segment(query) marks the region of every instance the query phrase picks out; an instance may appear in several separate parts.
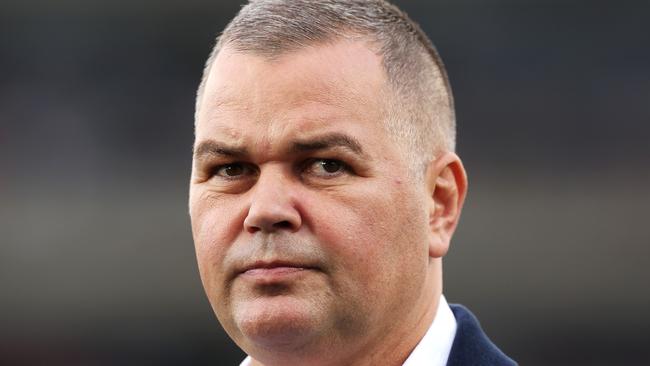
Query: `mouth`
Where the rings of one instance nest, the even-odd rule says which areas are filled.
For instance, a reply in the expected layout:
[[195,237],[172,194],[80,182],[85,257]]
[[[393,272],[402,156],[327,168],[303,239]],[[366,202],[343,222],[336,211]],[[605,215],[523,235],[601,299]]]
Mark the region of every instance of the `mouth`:
[[238,272],[238,276],[257,281],[270,283],[284,280],[294,276],[298,276],[310,271],[319,271],[318,267],[302,263],[298,263],[283,261],[258,261],[244,267]]

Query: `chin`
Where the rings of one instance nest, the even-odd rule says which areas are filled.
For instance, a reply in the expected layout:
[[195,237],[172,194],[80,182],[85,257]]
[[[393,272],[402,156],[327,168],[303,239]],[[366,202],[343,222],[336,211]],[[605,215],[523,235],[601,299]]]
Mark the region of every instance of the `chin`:
[[302,347],[309,342],[322,326],[318,312],[323,310],[322,306],[318,306],[304,299],[298,299],[291,296],[275,296],[273,297],[263,297],[240,303],[235,306],[234,321],[246,343],[262,348],[285,349],[289,350]]

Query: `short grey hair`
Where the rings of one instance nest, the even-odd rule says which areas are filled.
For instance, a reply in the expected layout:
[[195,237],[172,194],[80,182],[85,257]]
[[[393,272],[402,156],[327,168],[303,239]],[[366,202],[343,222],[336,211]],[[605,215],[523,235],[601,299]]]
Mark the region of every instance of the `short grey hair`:
[[445,67],[436,49],[421,28],[402,11],[394,5],[382,0],[251,0],[227,26],[219,37],[205,65],[202,80],[197,92],[196,107],[196,117],[200,108],[202,96],[212,63],[221,49],[227,46],[239,52],[253,54],[271,58],[313,45],[323,44],[352,36],[360,36],[368,41],[374,50],[382,59],[382,64],[392,93],[385,122],[390,135],[406,149],[413,167],[426,165],[441,150],[455,151],[455,117],[453,97]]

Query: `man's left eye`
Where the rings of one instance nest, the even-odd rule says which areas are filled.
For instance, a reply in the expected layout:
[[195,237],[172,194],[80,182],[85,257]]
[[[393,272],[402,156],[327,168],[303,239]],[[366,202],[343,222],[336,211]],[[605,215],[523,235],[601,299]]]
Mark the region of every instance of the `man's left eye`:
[[345,173],[349,171],[348,166],[344,163],[338,160],[334,159],[314,159],[309,161],[306,167],[305,171],[310,174],[323,177],[334,177]]
[[334,160],[323,160],[319,162],[319,163],[324,171],[325,171],[330,174],[335,173],[344,168],[341,162]]

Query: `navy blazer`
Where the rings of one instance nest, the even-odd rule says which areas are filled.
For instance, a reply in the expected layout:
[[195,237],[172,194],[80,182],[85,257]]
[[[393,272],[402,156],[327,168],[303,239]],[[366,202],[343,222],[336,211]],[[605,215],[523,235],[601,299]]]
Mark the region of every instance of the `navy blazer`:
[[516,366],[517,364],[500,350],[490,341],[481,328],[477,318],[464,306],[457,304],[450,304],[450,307],[456,319],[457,325],[457,330],[446,366]]

